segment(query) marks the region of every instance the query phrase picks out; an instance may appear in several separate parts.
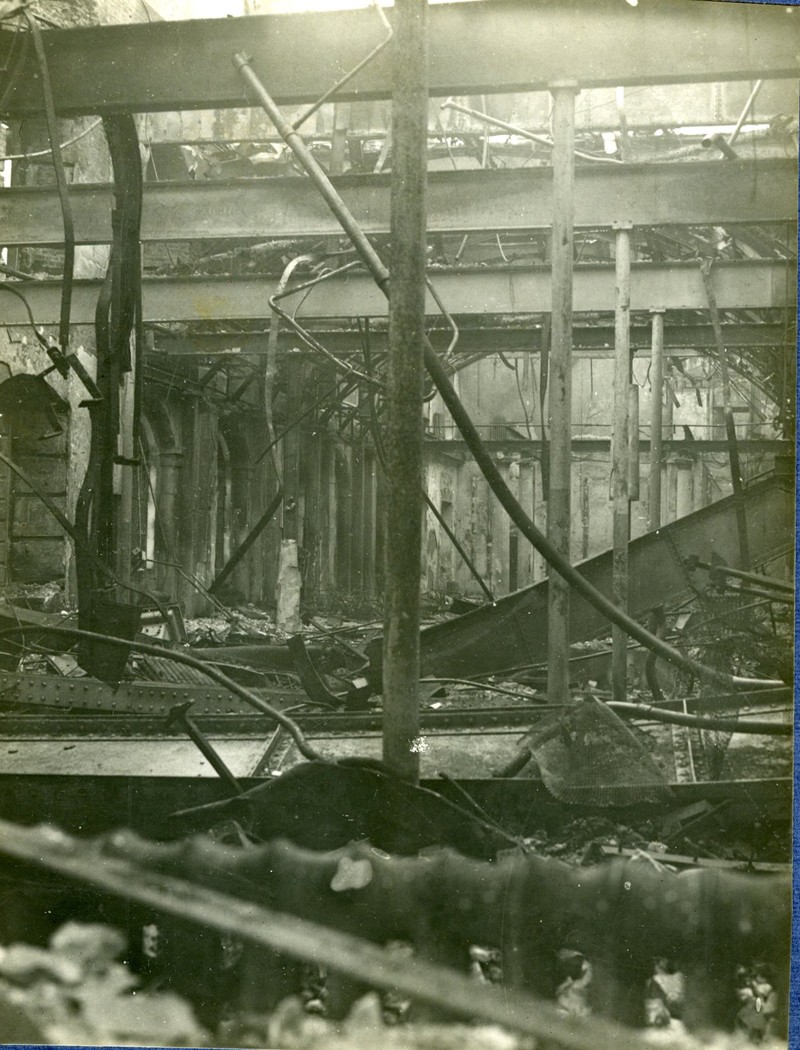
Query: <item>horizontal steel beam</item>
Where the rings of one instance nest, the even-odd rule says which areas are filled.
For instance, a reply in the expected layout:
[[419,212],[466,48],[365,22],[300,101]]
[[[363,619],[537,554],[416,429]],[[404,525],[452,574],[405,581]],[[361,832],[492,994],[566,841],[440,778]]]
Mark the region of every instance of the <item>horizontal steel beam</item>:
[[[575,225],[582,227],[609,227],[621,221],[637,226],[793,222],[797,219],[796,161],[788,158],[753,161],[578,166],[575,181]],[[341,228],[310,181],[301,177],[146,184],[142,220],[142,240],[153,242],[222,238],[274,238],[339,236]],[[511,170],[431,172],[428,176],[428,232],[514,231],[549,228],[552,221],[552,170],[545,168]],[[0,237],[3,245],[50,245],[64,242],[60,202],[54,188],[20,187],[0,190]],[[389,233],[390,175],[342,176],[332,180],[363,229],[370,235]],[[107,243],[111,242],[112,187],[74,184],[70,189],[77,244]]]
[[[195,356],[228,354],[232,357],[267,354],[268,333],[210,333],[173,337],[159,332],[155,336],[155,350],[160,353]],[[537,352],[541,349],[542,333],[541,325],[532,323],[530,327],[509,327],[461,328],[455,354]],[[777,347],[793,341],[784,324],[768,323],[722,324],[724,344],[729,349]],[[691,356],[717,346],[711,325],[667,325],[664,330],[664,348],[674,356]],[[574,325],[573,330],[573,354],[597,357],[613,353],[614,331],[612,327]],[[338,356],[362,353],[360,333],[356,330],[330,329],[317,323],[312,328],[325,347]],[[649,353],[651,345],[651,325],[639,323],[631,327],[631,348]],[[382,353],[387,351],[387,330],[373,325],[370,335],[373,352]],[[450,332],[437,328],[428,331],[435,346],[445,349],[451,338]],[[287,349],[297,341],[290,331],[282,331],[279,336],[279,348]]]
[[[731,82],[639,87],[624,97],[625,122],[628,130],[735,125],[752,88],[748,82]],[[225,111],[199,110],[152,114],[147,126],[148,144],[281,141],[275,129],[261,109],[232,108]],[[491,115],[532,132],[549,133],[551,96],[548,91],[488,97],[485,109]],[[619,131],[619,121],[616,88],[582,90],[576,100],[576,131]],[[794,113],[797,107],[797,81],[787,79],[764,82],[748,114],[748,124],[767,123],[777,115]],[[347,124],[347,138],[378,140],[385,136],[390,120],[390,103],[378,101],[351,107]],[[486,128],[479,120],[454,110],[440,110],[440,100],[431,100],[428,128],[430,138],[441,141],[442,132],[457,139],[469,135],[483,136]],[[330,138],[333,133],[333,105],[328,104],[315,116],[314,138]]]
[[[482,2],[433,5],[429,17],[430,89],[431,96],[492,94],[543,89],[566,78],[588,88],[790,77],[798,74],[798,13],[779,6],[746,3],[728,4],[663,0],[634,9],[618,0],[486,0]],[[247,95],[231,60],[236,52],[246,52],[273,97],[281,104],[314,101],[368,53],[382,37],[382,29],[372,10],[313,13],[50,30],[43,34],[56,105],[61,115],[241,107]],[[23,63],[2,104],[6,117],[26,117],[42,111],[41,83],[28,37]],[[340,100],[390,97],[391,90],[391,48],[387,48],[337,95]],[[14,33],[2,32],[0,67],[6,67]]]
[[[237,320],[262,319],[269,315],[268,299],[276,291],[276,279],[259,277],[189,278],[146,278],[143,289],[143,320],[150,322]],[[550,302],[550,268],[513,267],[496,269],[431,270],[429,273],[442,300],[452,314],[508,314],[543,310]],[[714,265],[713,278],[719,309],[759,309],[794,306],[796,281],[793,267],[783,262],[752,260]],[[639,263],[632,268],[631,309],[640,310],[662,307],[668,310],[707,310],[708,306],[699,263],[661,264]],[[353,273],[321,283],[303,300],[297,319],[369,316],[386,317],[388,302],[369,276]],[[578,265],[574,275],[574,308],[576,312],[607,311],[614,303],[614,267]],[[52,324],[58,320],[60,308],[60,282],[38,281],[14,284],[26,296],[38,324]],[[100,281],[76,281],[73,286],[72,323],[93,324]],[[14,298],[5,295],[0,310],[0,324],[18,325],[27,323],[23,306]],[[439,310],[429,294],[425,313],[435,317]],[[290,310],[295,302],[291,297],[283,302]]]
[[[729,448],[727,441],[720,439],[705,439],[701,437],[696,440],[664,440],[662,446],[664,453],[687,456],[726,452]],[[536,456],[542,453],[543,445],[542,440],[521,437],[502,439],[484,438],[483,443],[490,452],[507,454],[516,452]],[[794,453],[794,442],[789,440],[762,438],[738,439],[737,443],[740,453],[789,455]],[[573,454],[610,451],[611,437],[584,438],[576,437],[571,442]],[[432,452],[458,453],[467,451],[467,446],[460,437],[451,439],[425,438],[425,449]],[[640,439],[639,448],[641,453],[650,452],[650,439]]]

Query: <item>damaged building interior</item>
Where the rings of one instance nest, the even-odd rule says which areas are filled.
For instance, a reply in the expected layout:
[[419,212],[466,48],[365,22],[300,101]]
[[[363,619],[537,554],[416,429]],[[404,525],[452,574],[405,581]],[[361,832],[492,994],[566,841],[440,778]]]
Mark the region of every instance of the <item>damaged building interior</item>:
[[3,1043],[506,1050],[686,1047],[786,1046],[790,1026],[799,12],[793,5],[670,0],[0,0],[0,1039]]

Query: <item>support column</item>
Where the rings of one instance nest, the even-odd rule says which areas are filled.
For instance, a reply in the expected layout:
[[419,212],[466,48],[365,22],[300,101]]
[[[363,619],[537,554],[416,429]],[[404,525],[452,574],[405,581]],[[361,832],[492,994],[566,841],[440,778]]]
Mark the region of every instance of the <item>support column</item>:
[[383,760],[397,775],[416,783],[419,778],[419,626],[422,505],[422,386],[425,306],[427,121],[427,0],[398,0],[395,6],[393,68],[391,215],[391,277],[389,289],[388,437],[386,450],[387,520],[391,534],[386,543],[385,618],[383,660]]
[[[295,633],[301,629],[300,609],[301,597],[301,575],[299,565],[300,487],[301,427],[296,426],[287,432],[283,440],[283,514],[276,598],[276,624],[286,632]],[[297,420],[302,410],[302,393],[303,371],[299,354],[289,354],[284,362],[287,388],[287,417],[290,424]]]
[[[571,383],[574,198],[574,153],[576,84],[560,84],[551,86],[553,101],[553,218],[551,248],[551,333],[548,384],[549,446],[549,479],[547,517],[547,538],[566,558],[570,557],[571,427]],[[566,702],[569,694],[569,642],[570,594],[568,585],[558,574],[550,572],[548,588],[548,693],[551,702]]]
[[[614,410],[612,445],[611,485],[613,502],[613,546],[612,597],[616,605],[623,610],[628,610],[628,549],[630,536],[629,474],[628,455],[629,447],[631,362],[630,345],[630,282],[631,238],[630,225],[616,226],[616,268]],[[626,701],[627,685],[627,657],[628,635],[615,625],[612,629],[612,692],[614,701]]]
[[[185,526],[179,519],[180,509],[179,495],[181,484],[181,475],[184,456],[180,448],[163,449],[158,452],[157,479],[157,508],[155,553],[157,559],[186,565],[191,568],[190,559],[184,557],[184,545]],[[157,567],[157,578],[160,589],[175,597],[179,594],[176,568],[170,565]]]
[[676,499],[676,518],[680,519],[691,513],[694,509],[693,490],[693,477],[694,459],[682,456],[676,460],[677,474]]
[[[134,512],[133,503],[134,469],[138,464],[139,451],[134,445],[134,411],[135,383],[134,372],[123,373],[120,395],[120,431],[118,437],[118,455],[124,462],[115,462],[114,471],[115,500],[118,511],[115,522],[116,540],[115,545],[116,571],[123,581],[131,581],[132,536]],[[117,601],[130,601],[131,595],[125,588],[117,586]]]
[[651,368],[650,372],[651,388],[650,457],[648,530],[653,532],[661,526],[661,475],[663,455],[663,443],[664,361],[664,308],[651,310]]

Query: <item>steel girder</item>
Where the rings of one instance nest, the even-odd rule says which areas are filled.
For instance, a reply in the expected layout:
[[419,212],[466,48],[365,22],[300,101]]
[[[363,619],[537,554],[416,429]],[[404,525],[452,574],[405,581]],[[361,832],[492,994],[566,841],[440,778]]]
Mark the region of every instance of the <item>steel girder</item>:
[[[580,227],[609,227],[622,221],[638,226],[795,222],[797,217],[796,162],[792,158],[751,161],[578,166],[575,181],[575,224]],[[341,228],[310,180],[299,178],[272,178],[229,182],[147,183],[143,206],[142,239],[149,242],[223,238],[273,238],[341,236]],[[430,233],[548,229],[552,221],[552,170],[544,167],[494,171],[474,170],[428,173],[428,229]],[[0,236],[4,245],[58,244],[64,240],[59,198],[53,188],[25,187],[0,190]],[[390,175],[341,176],[332,180],[365,232],[372,235],[389,233]],[[111,239],[112,187],[75,184],[69,188],[78,243],[108,243]]]
[[[726,452],[729,446],[726,440],[700,437],[695,440],[663,440],[662,445],[664,453],[682,453],[690,456]],[[540,439],[510,436],[504,439],[485,438],[483,443],[489,451],[539,456],[546,445]],[[747,438],[736,441],[740,453],[794,455],[794,443],[791,439],[767,438]],[[459,436],[451,439],[425,439],[426,451],[452,454],[458,452],[469,455],[465,442]],[[611,443],[610,438],[572,438],[571,449],[575,456],[596,451],[608,453]],[[650,439],[640,439],[639,448],[641,455],[648,454],[650,450]]]
[[[145,322],[201,321],[263,319],[269,315],[268,299],[276,290],[276,279],[259,277],[186,278],[147,278],[143,283],[143,309]],[[458,270],[430,269],[430,275],[443,302],[452,314],[507,314],[547,310],[550,302],[550,273],[547,267],[484,267]],[[794,265],[784,261],[751,260],[717,263],[712,274],[720,310],[781,308],[794,306],[796,281]],[[632,269],[631,310],[644,311],[659,307],[668,310],[707,310],[707,301],[698,262],[662,264],[637,263]],[[386,317],[388,301],[368,275],[352,273],[320,283],[304,301],[297,315],[301,324],[304,319],[365,316]],[[614,268],[608,266],[578,265],[574,274],[574,312],[600,312],[609,310],[614,304]],[[61,285],[55,281],[31,281],[14,285],[26,296],[38,324],[51,324],[59,320]],[[73,324],[93,324],[100,281],[76,281],[73,288],[72,317]],[[23,305],[5,296],[0,325],[27,324]],[[437,306],[429,294],[425,312],[432,317],[438,314]]]
[[[569,80],[588,87],[792,77],[798,74],[798,13],[778,5],[697,3],[689,5],[683,0],[663,0],[634,9],[618,0],[485,0],[481,3],[457,3],[432,6],[429,19],[430,95],[487,94],[546,89],[555,82]],[[240,107],[248,100],[231,58],[237,52],[246,52],[278,104],[313,101],[327,91],[347,69],[353,68],[381,39],[382,29],[371,10],[312,13],[52,30],[43,33],[56,105],[62,115]],[[6,118],[38,115],[43,104],[32,47],[26,38],[27,52],[2,106]],[[391,48],[385,50],[337,95],[340,100],[387,98],[391,93]],[[2,32],[0,66],[6,65],[14,33]]]
[[[267,353],[268,333],[215,332],[171,336],[161,333],[155,334],[155,351],[169,354],[199,356],[229,355],[233,358]],[[481,328],[461,327],[454,353],[539,353],[542,342],[542,324],[534,320],[528,325],[503,326],[503,319],[497,319],[494,325]],[[793,340],[783,323],[730,323],[722,326],[725,346],[730,349],[779,347]],[[671,356],[692,356],[716,346],[711,324],[675,325],[666,323],[664,336],[665,348]],[[613,354],[614,328],[600,324],[593,326],[573,325],[573,351],[575,355],[596,357]],[[313,326],[314,333],[332,353],[341,356],[361,353],[358,330],[348,328],[332,328],[319,323]],[[631,346],[634,351],[649,353],[651,345],[651,326],[637,317],[638,323],[631,326]],[[371,346],[375,353],[386,353],[387,331],[375,324],[370,331]],[[437,348],[445,349],[451,337],[450,331],[429,329],[429,335]],[[293,346],[297,339],[289,332],[281,332],[278,345],[285,348]]]
[[[731,82],[638,87],[623,98],[627,130],[735,125],[752,88],[749,82]],[[200,110],[152,114],[147,127],[149,144],[247,142],[280,141],[274,127],[261,109],[231,108],[221,118],[218,110]],[[486,108],[491,115],[513,123],[529,131],[547,134],[550,129],[550,92],[544,91],[488,99]],[[576,130],[580,133],[616,130],[618,109],[615,87],[583,90],[576,99]],[[797,82],[789,79],[764,82],[748,116],[748,123],[765,123],[778,114],[794,113],[797,106]],[[351,108],[347,130],[348,139],[383,139],[390,121],[389,101],[378,101]],[[429,136],[440,141],[443,133],[459,138],[467,134],[483,136],[485,124],[458,111],[439,111],[439,100],[430,100]],[[333,134],[333,105],[329,105],[318,113],[314,134],[321,139]]]

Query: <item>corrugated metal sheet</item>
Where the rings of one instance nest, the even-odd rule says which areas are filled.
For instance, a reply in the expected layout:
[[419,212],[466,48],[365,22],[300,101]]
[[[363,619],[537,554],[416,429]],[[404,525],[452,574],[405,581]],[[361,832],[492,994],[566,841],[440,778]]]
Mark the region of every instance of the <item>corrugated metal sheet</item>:
[[137,655],[132,662],[133,667],[138,678],[145,681],[159,681],[183,684],[194,684],[206,686],[210,684],[216,684],[207,674],[195,668],[164,657]]

